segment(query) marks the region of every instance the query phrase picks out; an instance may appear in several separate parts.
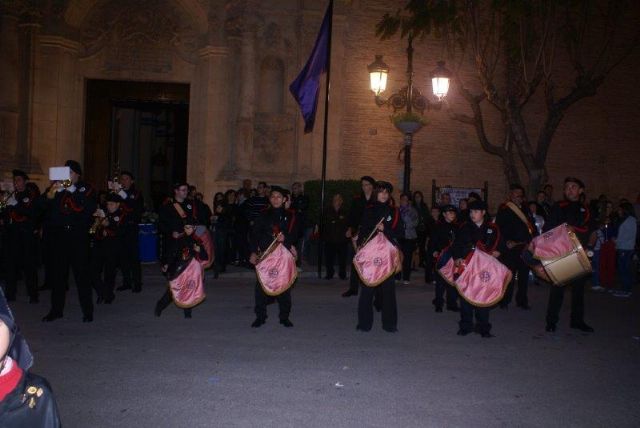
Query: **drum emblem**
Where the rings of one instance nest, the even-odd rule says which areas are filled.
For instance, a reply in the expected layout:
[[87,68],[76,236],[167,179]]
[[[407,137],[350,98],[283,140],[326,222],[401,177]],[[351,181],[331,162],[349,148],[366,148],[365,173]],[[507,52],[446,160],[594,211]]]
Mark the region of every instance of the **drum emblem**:
[[543,235],[543,239],[546,240],[551,239],[553,236],[554,235],[553,232],[548,232]]
[[480,277],[481,281],[486,283],[487,282],[491,280],[491,274],[487,271],[483,271],[480,273]]
[[188,290],[194,290],[196,288],[196,284],[194,280],[189,280],[187,283],[185,288]]
[[382,264],[382,259],[379,257],[377,257],[373,259],[373,264],[376,266],[381,266]]
[[268,273],[269,277],[273,278],[277,277],[279,272],[277,268],[273,268],[268,271]]

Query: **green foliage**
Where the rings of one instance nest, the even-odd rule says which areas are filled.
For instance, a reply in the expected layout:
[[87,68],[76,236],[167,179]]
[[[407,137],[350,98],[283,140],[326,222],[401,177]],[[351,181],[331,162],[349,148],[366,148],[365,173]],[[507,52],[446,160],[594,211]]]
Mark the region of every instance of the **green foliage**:
[[419,123],[424,126],[427,125],[427,121],[425,117],[421,115],[414,112],[408,112],[404,111],[406,112],[397,113],[391,116],[391,120],[394,125],[396,125],[401,122],[415,122]]
[[386,13],[381,20],[376,26],[376,36],[383,40],[389,39],[400,31],[401,38],[407,37],[418,38],[422,38],[432,33],[437,37],[441,36],[442,29],[447,28],[459,28],[457,24],[458,8],[458,1],[426,0],[409,0],[406,7],[397,9],[394,14]]
[[[340,193],[344,200],[344,207],[347,211],[350,209],[353,198],[361,193],[361,185],[360,180],[327,180],[325,184],[325,207],[330,206],[332,198],[336,193]],[[321,180],[311,180],[304,183],[305,194],[309,199],[309,203],[308,216],[307,220],[308,224],[319,224],[320,214]]]

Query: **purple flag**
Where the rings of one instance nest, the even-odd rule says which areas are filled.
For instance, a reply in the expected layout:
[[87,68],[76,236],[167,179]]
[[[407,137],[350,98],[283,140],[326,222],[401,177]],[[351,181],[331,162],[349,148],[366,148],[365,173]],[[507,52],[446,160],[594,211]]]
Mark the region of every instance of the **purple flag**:
[[329,63],[331,30],[332,28],[332,20],[333,0],[331,0],[326,12],[312,52],[304,67],[297,77],[290,85],[289,89],[299,105],[305,122],[305,133],[309,133],[313,131],[318,101],[320,82],[320,76],[327,71]]

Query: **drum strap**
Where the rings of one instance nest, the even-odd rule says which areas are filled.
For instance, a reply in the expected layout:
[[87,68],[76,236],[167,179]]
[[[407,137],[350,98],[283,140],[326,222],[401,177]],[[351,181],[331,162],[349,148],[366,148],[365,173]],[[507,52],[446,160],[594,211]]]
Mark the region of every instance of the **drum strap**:
[[518,216],[520,220],[524,222],[527,227],[528,230],[530,235],[533,235],[533,227],[530,222],[520,208],[512,202],[510,201],[505,204]]
[[187,216],[185,212],[179,203],[175,202],[173,205],[179,215],[182,219],[186,218]]

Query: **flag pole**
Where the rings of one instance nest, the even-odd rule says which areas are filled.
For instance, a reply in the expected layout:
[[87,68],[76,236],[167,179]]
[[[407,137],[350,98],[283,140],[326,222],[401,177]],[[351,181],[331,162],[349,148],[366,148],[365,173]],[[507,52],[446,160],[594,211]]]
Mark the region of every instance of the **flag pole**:
[[330,0],[328,8],[330,17],[329,22],[327,50],[327,65],[325,95],[323,138],[322,159],[320,207],[320,211],[318,257],[318,278],[322,278],[322,265],[324,248],[325,244],[324,240],[325,200],[326,172],[327,156],[328,122],[330,91],[331,60],[332,44],[333,0]]

